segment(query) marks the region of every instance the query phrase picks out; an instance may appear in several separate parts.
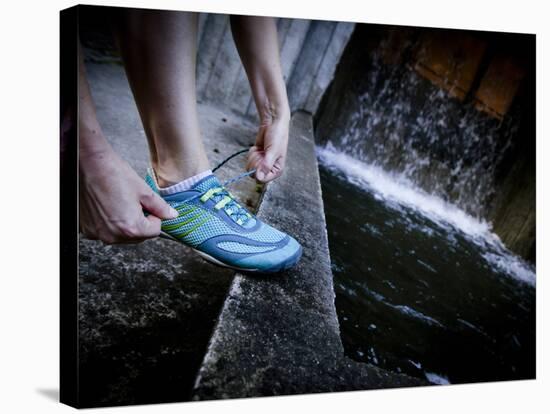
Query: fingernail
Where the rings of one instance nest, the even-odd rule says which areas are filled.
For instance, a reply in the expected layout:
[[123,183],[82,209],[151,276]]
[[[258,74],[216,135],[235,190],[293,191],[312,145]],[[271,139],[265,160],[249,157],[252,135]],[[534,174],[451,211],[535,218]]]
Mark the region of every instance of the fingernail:
[[178,217],[179,214],[177,210],[171,207],[170,208],[170,212],[171,218],[174,218]]
[[265,174],[261,171],[257,171],[256,176],[257,179],[259,180],[263,180],[265,178]]

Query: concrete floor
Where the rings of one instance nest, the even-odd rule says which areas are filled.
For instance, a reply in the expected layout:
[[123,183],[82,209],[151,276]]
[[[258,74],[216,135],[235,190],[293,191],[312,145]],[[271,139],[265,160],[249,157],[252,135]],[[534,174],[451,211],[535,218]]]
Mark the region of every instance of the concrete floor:
[[[233,277],[233,272],[219,268],[205,262],[181,244],[159,238],[135,245],[106,246],[100,242],[81,239],[79,245],[80,271],[79,279],[80,333],[80,387],[83,406],[183,401],[190,398],[190,391],[218,315]],[[115,149],[140,175],[144,176],[148,163],[148,151],[145,137],[136,107],[122,67],[115,63],[87,63],[88,76],[101,125],[108,139]],[[202,133],[212,167],[232,153],[253,143],[257,127],[232,112],[201,104],[199,108]],[[233,193],[255,212],[261,191],[253,179],[246,179],[231,187]],[[219,175],[220,179],[226,179],[244,171],[245,154],[221,168]]]

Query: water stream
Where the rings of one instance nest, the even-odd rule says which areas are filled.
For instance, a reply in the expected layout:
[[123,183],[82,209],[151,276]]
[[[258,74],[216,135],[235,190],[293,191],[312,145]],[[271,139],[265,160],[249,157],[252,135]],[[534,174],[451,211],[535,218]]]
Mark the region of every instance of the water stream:
[[336,303],[343,341],[347,355],[359,361],[368,362],[386,369],[422,378],[438,384],[533,378],[535,374],[535,272],[533,267],[508,251],[491,231],[490,224],[470,214],[437,194],[424,192],[406,173],[391,173],[381,166],[359,160],[335,148],[330,142],[318,150],[336,296]]
[[[374,51],[362,77],[353,102],[354,111],[349,111],[333,143],[338,149],[353,154],[354,158],[369,164],[377,165],[389,171],[396,171],[426,191],[454,204],[475,217],[488,217],[496,193],[495,180],[503,163],[515,150],[515,141],[521,122],[521,105],[515,104],[503,120],[497,120],[477,110],[472,102],[449,98],[449,94],[420,76],[407,65],[385,65],[379,51]],[[321,133],[321,142],[335,138]]]

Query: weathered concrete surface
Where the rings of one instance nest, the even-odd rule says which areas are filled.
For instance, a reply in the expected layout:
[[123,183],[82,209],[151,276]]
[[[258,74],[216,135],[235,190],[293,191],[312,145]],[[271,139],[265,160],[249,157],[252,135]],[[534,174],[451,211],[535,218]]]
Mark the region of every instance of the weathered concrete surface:
[[[79,343],[81,404],[85,406],[183,401],[189,399],[191,389],[214,326],[233,276],[233,272],[216,267],[203,261],[188,248],[178,243],[158,238],[135,245],[106,246],[99,242],[81,239],[79,246],[80,271],[79,276]],[[98,64],[87,61],[88,75],[100,122],[107,137],[117,152],[141,175],[145,173],[149,156],[144,133],[122,66],[104,61]],[[256,127],[230,111],[226,112],[202,104],[199,109],[202,130],[209,158],[214,165],[233,152],[252,143],[255,137]],[[242,180],[233,187],[241,200],[255,210],[260,196],[254,180]],[[243,171],[245,155],[222,167],[219,175],[224,179]],[[96,53],[93,61],[102,58]]]
[[318,21],[312,21],[301,51],[288,82],[289,100],[292,110],[305,110],[313,114],[317,111],[322,97],[333,77],[335,69],[355,27],[353,23]]
[[133,246],[104,246],[101,242],[80,240],[79,321],[80,389],[82,406],[120,405],[188,400],[193,381],[203,356],[215,322],[233,275],[232,271],[222,271],[199,259],[188,248],[160,239],[155,239]]
[[420,381],[401,375],[390,373],[369,365],[355,362],[344,356],[334,302],[334,294],[324,213],[314,145],[311,117],[301,111],[292,117],[291,140],[286,172],[283,177],[268,185],[258,214],[262,219],[293,235],[304,246],[304,253],[297,267],[277,276],[254,277],[236,274],[197,378],[193,399],[232,398],[365,389],[419,385]]

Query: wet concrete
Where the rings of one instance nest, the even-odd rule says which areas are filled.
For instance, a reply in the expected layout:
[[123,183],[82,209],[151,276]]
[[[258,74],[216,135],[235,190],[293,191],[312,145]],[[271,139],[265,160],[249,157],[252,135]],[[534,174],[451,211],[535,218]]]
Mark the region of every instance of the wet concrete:
[[234,279],[198,376],[193,399],[233,398],[366,389],[420,385],[424,382],[409,377],[381,370],[371,365],[358,363],[345,357],[334,302],[334,291],[321,190],[314,145],[311,116],[303,112],[297,112],[292,119],[286,174],[267,187],[257,216],[292,235],[304,246],[303,256],[297,267],[279,275],[267,277],[237,275]]

